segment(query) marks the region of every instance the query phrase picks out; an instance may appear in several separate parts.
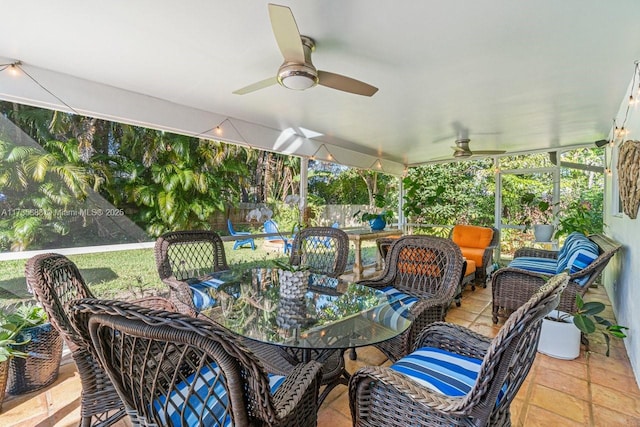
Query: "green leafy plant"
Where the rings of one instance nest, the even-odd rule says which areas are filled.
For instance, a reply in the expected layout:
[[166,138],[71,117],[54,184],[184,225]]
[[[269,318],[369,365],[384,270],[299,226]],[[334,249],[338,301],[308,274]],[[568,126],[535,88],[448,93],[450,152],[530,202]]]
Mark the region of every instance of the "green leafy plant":
[[604,335],[606,346],[606,356],[610,356],[610,337],[623,338],[627,337],[623,330],[628,330],[628,327],[615,324],[604,318],[598,315],[605,309],[604,303],[592,301],[586,303],[579,294],[576,294],[576,301],[577,311],[560,315],[556,311],[556,315],[547,316],[552,320],[561,321],[567,321],[568,316],[572,316],[574,325],[584,334],[587,335],[600,331]]
[[533,224],[550,224],[552,219],[552,209],[553,204],[548,201],[537,196],[536,194],[530,192],[523,194],[520,198],[520,204],[524,207],[525,211],[523,219],[523,224],[528,228]]
[[47,321],[47,315],[43,308],[33,304],[23,304],[16,309],[15,312],[9,314],[4,312],[0,312],[0,362],[6,361],[11,357],[28,357],[26,353],[16,350],[15,346],[26,344],[30,340],[18,341],[19,336],[21,331],[27,328],[40,325]]
[[578,201],[576,200],[568,204],[565,210],[564,208],[559,216],[558,229],[555,235],[555,238],[565,235],[566,236],[575,231],[581,232],[586,235],[602,232],[602,211],[594,208],[589,201]]
[[288,262],[281,260],[274,260],[272,261],[276,268],[277,268],[282,270],[294,272],[299,271],[306,271],[310,269],[310,267],[306,265],[293,265]]
[[[378,217],[380,217],[386,221],[384,222],[389,222],[393,219],[394,215],[393,211],[385,209],[379,212],[370,212],[359,210],[355,213],[353,215],[354,218],[360,218],[361,221],[366,222],[374,220]],[[382,209],[387,205],[387,199],[382,193],[378,193],[373,196],[375,208]]]

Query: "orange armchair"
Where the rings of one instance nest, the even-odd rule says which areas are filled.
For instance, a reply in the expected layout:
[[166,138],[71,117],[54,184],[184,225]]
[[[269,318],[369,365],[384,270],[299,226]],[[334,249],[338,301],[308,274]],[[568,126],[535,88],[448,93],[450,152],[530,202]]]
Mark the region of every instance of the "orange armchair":
[[474,261],[476,268],[476,281],[481,283],[486,288],[487,269],[493,262],[493,251],[499,244],[500,239],[498,229],[491,227],[484,227],[469,225],[459,225],[454,226],[449,235],[450,239],[459,246],[463,255],[467,260]]

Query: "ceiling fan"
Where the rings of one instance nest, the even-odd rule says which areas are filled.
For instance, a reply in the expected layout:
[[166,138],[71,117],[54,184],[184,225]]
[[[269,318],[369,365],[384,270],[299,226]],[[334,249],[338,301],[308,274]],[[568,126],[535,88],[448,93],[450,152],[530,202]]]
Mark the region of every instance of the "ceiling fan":
[[470,146],[469,148],[470,139],[466,138],[455,139],[455,147],[452,147],[454,150],[453,158],[468,158],[474,156],[481,156],[502,154],[506,152],[505,150],[487,150],[471,151]]
[[253,92],[277,84],[289,89],[298,90],[305,90],[317,85],[321,85],[346,92],[366,96],[373,96],[379,89],[355,79],[338,74],[316,69],[311,60],[311,54],[315,49],[314,39],[300,34],[295,20],[289,7],[273,4],[268,5],[272,28],[278,45],[284,59],[275,76],[252,84],[237,90],[232,93],[241,95]]

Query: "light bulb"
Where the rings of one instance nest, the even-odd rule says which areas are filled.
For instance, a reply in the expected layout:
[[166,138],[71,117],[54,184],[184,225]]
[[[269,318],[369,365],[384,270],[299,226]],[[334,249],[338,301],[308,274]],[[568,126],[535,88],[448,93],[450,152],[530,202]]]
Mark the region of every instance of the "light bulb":
[[329,161],[330,160],[333,160],[333,157],[331,153],[329,153],[327,157]]
[[18,76],[19,74],[19,70],[15,63],[13,64],[11,64],[9,68],[9,71],[12,76]]

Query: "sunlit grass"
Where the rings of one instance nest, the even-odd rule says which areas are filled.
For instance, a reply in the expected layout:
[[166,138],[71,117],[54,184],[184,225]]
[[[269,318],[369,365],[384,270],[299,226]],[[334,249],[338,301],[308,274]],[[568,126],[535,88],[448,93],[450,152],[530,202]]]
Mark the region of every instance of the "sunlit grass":
[[[112,299],[130,299],[153,295],[164,295],[167,291],[167,287],[160,281],[156,268],[153,249],[132,250],[74,255],[67,256],[77,265],[89,287],[96,297]],[[26,260],[13,260],[0,262],[0,305],[5,305],[31,298],[31,295],[27,292],[24,271]],[[247,247],[233,250],[233,242],[225,242],[225,251],[229,266],[248,263],[263,264],[278,258],[287,259],[282,252],[268,251],[262,248],[261,240],[256,238],[256,250],[254,251]],[[363,245],[362,252],[365,264],[375,261],[376,249],[374,244]],[[353,250],[351,250],[348,270],[353,264]]]

